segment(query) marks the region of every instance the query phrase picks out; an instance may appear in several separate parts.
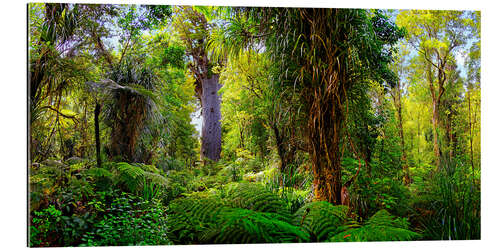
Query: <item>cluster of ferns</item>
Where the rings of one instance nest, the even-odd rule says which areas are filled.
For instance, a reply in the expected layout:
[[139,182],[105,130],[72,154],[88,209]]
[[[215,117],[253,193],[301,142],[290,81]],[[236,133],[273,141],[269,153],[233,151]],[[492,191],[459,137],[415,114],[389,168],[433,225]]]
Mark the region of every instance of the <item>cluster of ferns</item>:
[[277,195],[265,189],[265,187],[257,184],[240,183],[228,186],[218,193],[202,192],[174,200],[169,205],[167,222],[170,226],[168,232],[168,238],[177,244],[213,244],[242,243],[282,243],[305,242],[371,241],[380,241],[411,240],[418,239],[421,235],[408,229],[409,223],[404,219],[394,217],[385,210],[380,210],[362,224],[358,223],[349,212],[346,206],[336,206],[324,201],[308,202],[293,214],[288,210],[285,202]]

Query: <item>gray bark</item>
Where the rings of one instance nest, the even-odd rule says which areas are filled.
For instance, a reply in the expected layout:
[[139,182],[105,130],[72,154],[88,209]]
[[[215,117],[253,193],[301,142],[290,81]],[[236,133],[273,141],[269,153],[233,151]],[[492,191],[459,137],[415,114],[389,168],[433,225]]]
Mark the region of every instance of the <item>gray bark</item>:
[[220,108],[221,98],[218,92],[221,86],[219,83],[219,74],[215,74],[210,78],[202,79],[202,92],[201,96],[202,116],[202,132],[201,139],[202,137],[201,155],[202,161],[206,158],[216,162],[220,159],[221,147],[221,113]]

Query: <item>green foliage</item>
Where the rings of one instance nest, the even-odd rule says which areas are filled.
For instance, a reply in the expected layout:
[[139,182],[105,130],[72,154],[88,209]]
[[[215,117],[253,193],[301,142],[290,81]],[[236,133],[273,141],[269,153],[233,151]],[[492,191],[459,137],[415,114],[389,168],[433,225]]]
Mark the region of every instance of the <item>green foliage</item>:
[[405,219],[395,218],[385,210],[380,210],[371,217],[363,226],[349,229],[335,235],[330,240],[335,242],[340,241],[406,241],[418,239],[420,235],[407,229],[409,224]]
[[221,227],[211,230],[204,236],[210,238],[209,236],[215,237],[214,242],[219,244],[238,243],[275,243],[298,242],[302,242],[307,241],[308,237],[307,233],[303,232],[299,227],[292,225],[282,220],[282,218],[279,214],[273,213],[257,212],[252,210],[237,208],[223,211],[220,217],[221,221],[224,221]]
[[481,207],[479,187],[476,180],[470,176],[469,172],[462,163],[458,160],[450,162],[443,159],[443,168],[434,174],[425,185],[413,200],[415,209],[414,219],[416,223],[422,225],[424,239],[453,240],[457,240],[480,239],[481,231]]
[[222,200],[211,197],[206,198],[194,197],[189,197],[187,198],[181,198],[173,201],[169,204],[168,213],[168,221],[170,226],[168,232],[168,236],[173,242],[177,244],[202,243],[203,241],[202,236],[204,232],[215,225],[217,221],[217,217],[224,205]]
[[410,208],[410,202],[409,200],[411,197],[409,189],[403,184],[401,180],[395,180],[389,177],[370,177],[363,173],[358,177],[356,182],[351,186],[349,190],[351,193],[351,204],[356,213],[363,218],[373,215],[377,210],[385,209],[399,216],[406,216]]
[[[30,153],[29,182],[29,247],[235,243],[277,243],[294,242],[479,239],[481,232],[480,180],[481,164],[480,12],[409,10],[401,11],[313,8],[253,8],[196,6],[52,4],[29,3],[28,10]],[[215,73],[220,74],[222,149],[220,161],[201,166],[199,134],[194,125],[199,108],[200,80]],[[348,187],[349,207],[313,200],[318,185]],[[441,88],[438,125],[432,125],[433,98],[429,86]],[[342,181],[331,181],[329,176],[317,175],[317,165],[323,168],[339,167]],[[100,126],[101,155],[104,162],[98,168],[95,162],[96,140],[94,125]],[[435,166],[433,139],[437,139],[441,157],[441,166]],[[97,103],[103,106],[98,125],[93,113]],[[402,183],[406,166],[410,170],[411,183]],[[398,49],[402,50],[401,58],[392,58]],[[406,40],[397,43],[404,34]]]
[[227,189],[225,194],[225,198],[229,200],[229,206],[237,208],[242,208],[260,212],[274,213],[281,217],[282,220],[287,221],[290,219],[290,213],[287,209],[286,203],[277,195],[269,191],[263,185],[253,184],[242,183],[235,185],[229,185]]
[[[170,203],[169,210],[169,223],[171,226],[169,232],[169,237],[176,243],[186,244],[195,243],[253,243],[292,242],[303,241],[307,239],[307,235],[299,229],[301,228],[292,225],[287,222],[287,218],[280,214],[279,207],[273,208],[272,204],[277,205],[269,198],[272,194],[255,185],[240,184],[235,188],[229,187],[226,191],[222,193],[222,197],[211,194],[201,194],[175,200]],[[261,202],[254,205],[249,202],[242,202],[242,197],[247,197],[233,191],[242,189],[247,188],[252,190],[250,193],[272,203],[270,206]],[[259,190],[263,194],[258,194]],[[257,198],[252,201],[257,202]]]
[[95,223],[90,231],[85,234],[82,238],[83,242],[80,246],[116,246],[139,245],[160,245],[171,244],[166,235],[167,229],[165,209],[159,202],[149,202],[133,196],[122,193],[121,195],[113,197],[110,206],[106,208],[106,212],[101,220]]
[[159,190],[163,189],[167,187],[169,183],[168,179],[163,176],[159,174],[159,170],[152,165],[140,164],[133,165],[125,162],[121,162],[113,164],[113,168],[118,171],[118,185],[122,185],[126,187],[130,192],[140,193],[141,191],[145,198],[152,199],[158,196]]
[[309,234],[310,238],[308,240],[311,242],[325,241],[342,230],[342,227],[348,220],[347,214],[348,208],[344,206],[335,206],[330,203],[323,201],[315,202],[308,203],[301,207],[294,215],[293,224],[300,227]]

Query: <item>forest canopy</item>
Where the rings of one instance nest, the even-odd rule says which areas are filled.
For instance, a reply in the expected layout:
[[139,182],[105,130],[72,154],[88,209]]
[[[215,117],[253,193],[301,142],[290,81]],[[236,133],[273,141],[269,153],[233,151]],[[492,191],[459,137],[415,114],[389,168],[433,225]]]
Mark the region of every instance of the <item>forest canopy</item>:
[[481,239],[481,15],[479,11],[237,7],[50,3],[29,3],[28,8],[28,62],[29,246],[88,246],[311,242]]

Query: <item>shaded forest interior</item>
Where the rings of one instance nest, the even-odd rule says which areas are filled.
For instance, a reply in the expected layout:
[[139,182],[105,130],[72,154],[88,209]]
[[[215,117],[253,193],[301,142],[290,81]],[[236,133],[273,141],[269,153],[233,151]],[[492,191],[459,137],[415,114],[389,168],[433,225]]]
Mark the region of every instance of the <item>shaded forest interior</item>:
[[480,239],[481,122],[481,14],[477,11],[286,8],[30,3],[28,7],[29,197],[29,246],[92,246],[366,241],[451,240]]

